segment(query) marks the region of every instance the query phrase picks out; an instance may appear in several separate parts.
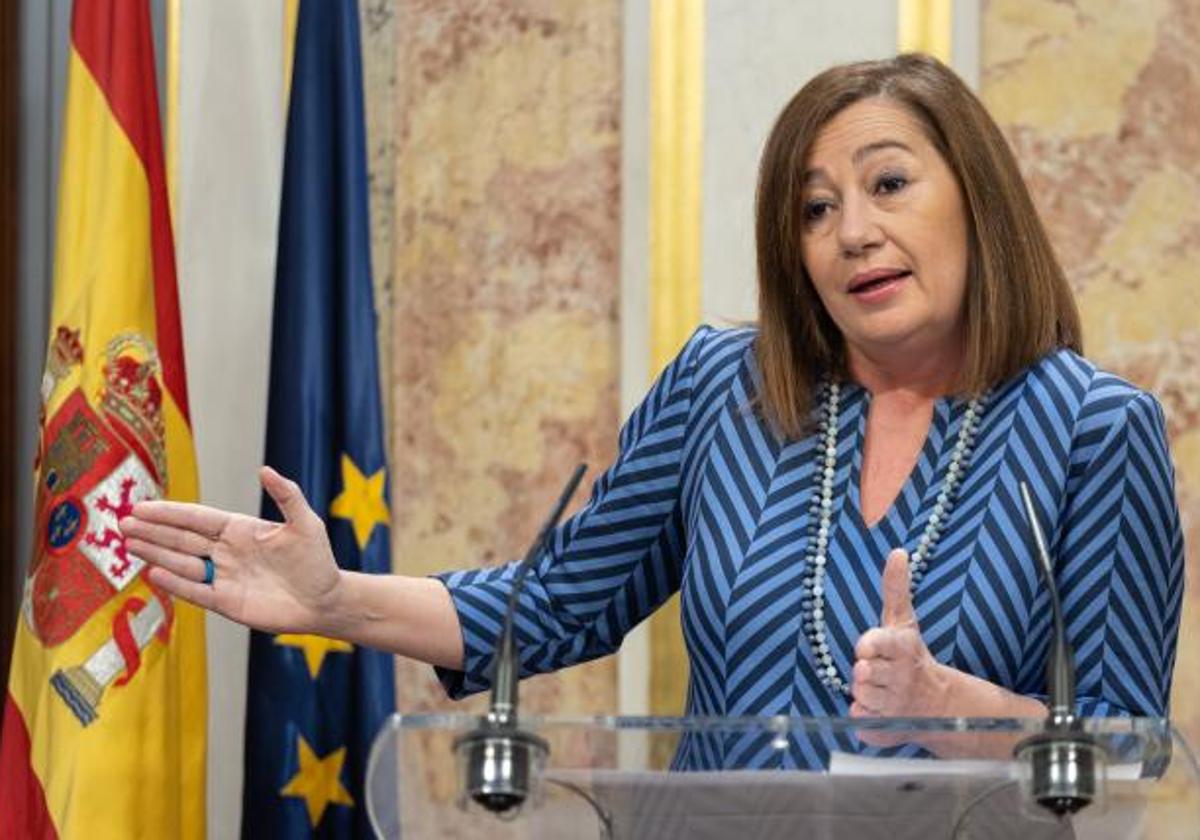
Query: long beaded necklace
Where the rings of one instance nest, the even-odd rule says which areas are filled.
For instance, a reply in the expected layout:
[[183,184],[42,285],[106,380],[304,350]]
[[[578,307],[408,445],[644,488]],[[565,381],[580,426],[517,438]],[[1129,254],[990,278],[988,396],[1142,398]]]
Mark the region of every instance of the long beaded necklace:
[[[850,695],[850,686],[838,673],[832,657],[824,614],[824,586],[832,517],[833,481],[836,469],[840,387],[836,382],[823,385],[825,397],[818,424],[817,441],[816,487],[813,498],[802,585],[802,625],[816,660],[818,674],[823,684],[845,695]],[[955,502],[982,417],[984,398],[974,398],[969,402],[959,429],[946,474],[928,521],[909,560],[910,588],[914,593],[922,578]]]

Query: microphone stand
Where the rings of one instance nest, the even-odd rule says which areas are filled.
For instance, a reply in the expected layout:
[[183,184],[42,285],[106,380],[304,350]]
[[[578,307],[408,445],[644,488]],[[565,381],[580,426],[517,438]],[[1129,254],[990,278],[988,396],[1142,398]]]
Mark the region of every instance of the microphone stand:
[[1053,616],[1053,639],[1047,662],[1047,687],[1050,710],[1042,731],[1021,741],[1014,749],[1014,757],[1027,768],[1029,792],[1035,802],[1060,817],[1077,812],[1097,799],[1103,776],[1102,771],[1106,758],[1102,745],[1082,730],[1082,722],[1075,714],[1075,677],[1072,652],[1068,641],[1051,561],[1028,486],[1021,481],[1020,490],[1040,569],[1048,590]]
[[518,685],[520,668],[514,622],[519,597],[526,574],[546,549],[554,529],[586,470],[586,465],[580,464],[569,479],[549,517],[515,571],[501,628],[497,638],[490,707],[475,728],[455,740],[454,748],[464,772],[464,789],[471,799],[492,813],[508,815],[524,803],[531,792],[531,781],[544,766],[550,751],[546,740],[518,726]]

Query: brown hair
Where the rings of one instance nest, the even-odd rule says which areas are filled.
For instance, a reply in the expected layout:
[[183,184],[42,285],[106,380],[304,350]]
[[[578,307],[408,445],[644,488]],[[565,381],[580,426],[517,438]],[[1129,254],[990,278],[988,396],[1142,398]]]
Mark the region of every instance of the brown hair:
[[892,59],[835,66],[810,80],[783,109],[768,138],[761,162],[756,204],[756,232],[760,312],[756,354],[763,380],[759,408],[786,438],[800,438],[808,428],[813,389],[822,377],[844,378],[848,374],[845,341],[819,299],[801,257],[803,170],[818,131],[843,109],[865,98],[882,97],[906,107],[916,116],[957,179],[967,212],[968,274],[964,306],[967,347],[959,393],[979,394],[1011,377],[1052,350],[1065,346],[1082,353],[1079,319],[1074,299],[1012,154],[1002,134],[979,100],[949,68],[930,56],[907,53]]

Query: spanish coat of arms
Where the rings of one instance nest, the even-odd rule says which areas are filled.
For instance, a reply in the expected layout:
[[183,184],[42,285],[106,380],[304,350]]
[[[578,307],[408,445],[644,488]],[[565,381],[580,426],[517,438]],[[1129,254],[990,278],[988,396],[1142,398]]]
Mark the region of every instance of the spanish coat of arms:
[[[159,497],[167,483],[159,360],[153,345],[142,336],[127,333],[114,337],[104,349],[103,384],[92,402],[80,387],[74,387],[44,422],[38,453],[37,509],[39,517],[33,555],[25,582],[23,613],[30,630],[43,645],[52,649],[70,638],[103,606],[123,593],[144,573],[145,563],[129,552],[116,524],[140,500]],[[101,697],[109,684],[123,685],[138,671],[142,652],[154,638],[167,641],[173,613],[168,595],[152,590],[153,598],[126,597],[113,617],[111,635],[84,663],[56,671],[50,682],[85,726],[96,718]],[[59,326],[52,341],[42,389],[43,413],[54,391],[85,358],[78,331]]]

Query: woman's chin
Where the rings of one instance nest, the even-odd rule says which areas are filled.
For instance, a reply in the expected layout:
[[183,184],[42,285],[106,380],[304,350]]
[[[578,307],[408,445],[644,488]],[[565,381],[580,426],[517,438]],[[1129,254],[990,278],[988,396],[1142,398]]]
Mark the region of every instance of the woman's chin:
[[852,335],[847,334],[847,341],[851,348],[878,362],[899,358],[907,358],[928,361],[935,356],[943,356],[948,361],[961,361],[963,347],[957,331],[944,329],[928,322],[911,319],[895,319],[888,322],[879,319]]
[[867,325],[852,336],[847,336],[848,343],[874,356],[888,352],[902,352],[906,349],[928,344],[928,332],[919,324],[899,320],[893,323],[876,323]]

